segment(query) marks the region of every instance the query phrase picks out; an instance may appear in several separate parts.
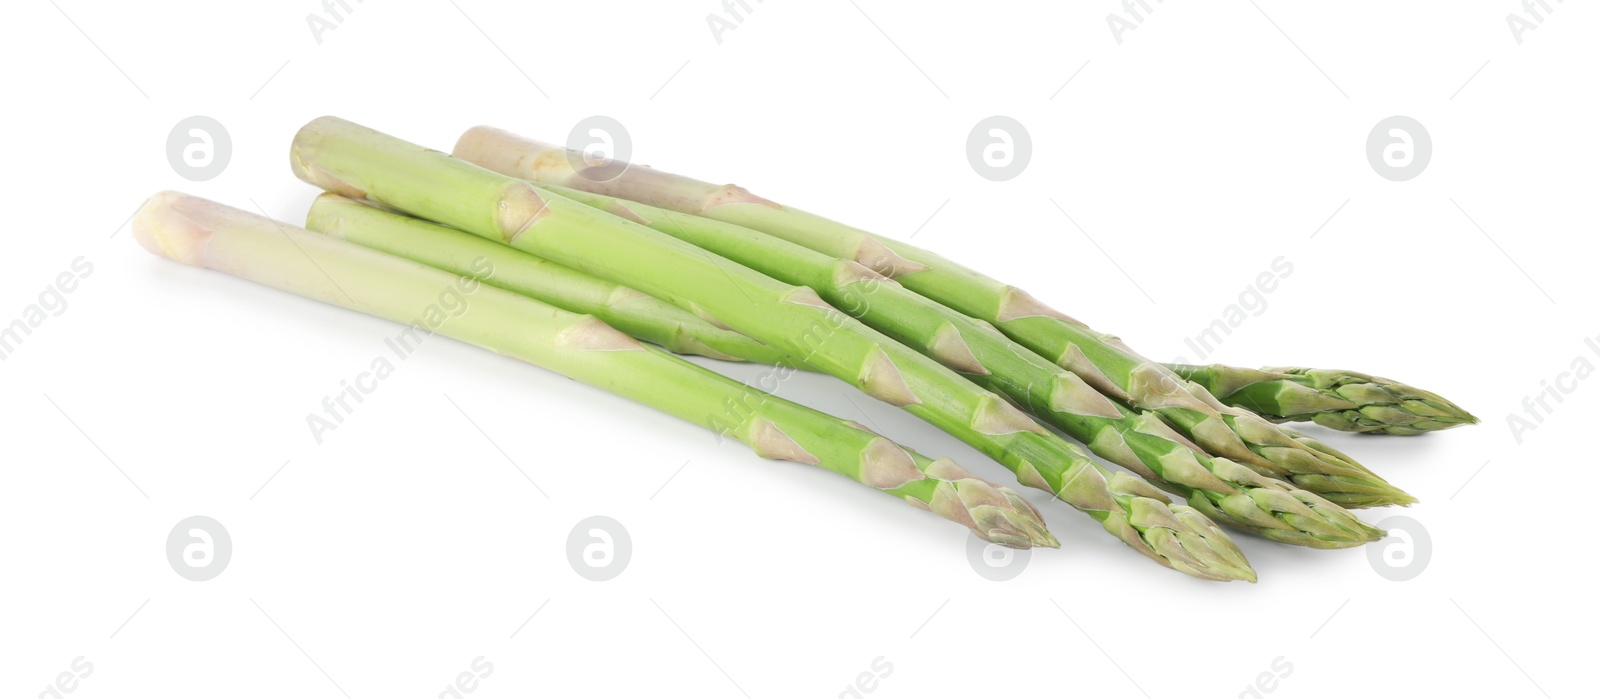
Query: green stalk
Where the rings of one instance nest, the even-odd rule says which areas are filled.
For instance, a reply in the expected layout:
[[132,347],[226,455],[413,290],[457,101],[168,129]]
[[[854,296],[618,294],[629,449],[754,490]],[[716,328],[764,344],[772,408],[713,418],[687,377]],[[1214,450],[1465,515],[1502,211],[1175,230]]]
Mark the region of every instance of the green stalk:
[[989,322],[1018,343],[1073,372],[1106,395],[1134,408],[1156,412],[1210,453],[1245,465],[1262,475],[1282,479],[1337,503],[1377,500],[1385,504],[1408,504],[1416,500],[1356,463],[1334,459],[1308,448],[1254,414],[1219,412],[1168,369],[1138,355],[1113,336],[1097,333],[1075,320],[1043,305],[1032,296],[929,252],[761,198],[735,185],[719,186],[644,167],[579,168],[582,156],[491,128],[475,127],[463,135],[454,150],[457,156],[505,174],[543,184],[568,186],[745,226],[838,258],[852,259],[894,279],[914,291],[966,315]]
[[1212,579],[1250,579],[1254,575],[1229,538],[1192,508],[1171,505],[1164,495],[1137,478],[1105,471],[1064,440],[1048,432],[1004,400],[832,308],[808,288],[786,284],[631,221],[611,215],[528,184],[339,119],[324,117],[305,126],[296,136],[291,158],[298,177],[331,191],[353,195],[497,241],[603,279],[619,282],[680,306],[792,355],[808,366],[851,383],[873,397],[898,406],[961,439],[1010,468],[1023,484],[1043,488],[1088,514],[1125,543],[1161,563],[1189,574]]
[[[691,354],[726,360],[775,364],[787,356],[741,334],[718,327],[682,309],[622,285],[606,281],[463,232],[387,212],[337,194],[325,193],[314,201],[307,218],[306,228],[464,276],[530,297],[574,313],[592,315],[635,338],[662,346],[678,354]],[[483,277],[476,266],[486,259],[496,272],[492,278]]]
[[1130,416],[1080,378],[1015,343],[988,326],[919,295],[853,261],[838,259],[741,226],[565,187],[550,186],[551,191],[648,226],[790,284],[810,287],[835,307],[997,393],[1088,446],[1095,453],[1158,483],[1213,519],[1281,542],[1323,548],[1354,547],[1382,537],[1382,531],[1363,524],[1341,507],[1311,493],[1262,476],[1226,459],[1214,459],[1190,448]]
[[[772,396],[640,343],[591,316],[576,314],[464,277],[188,195],[164,191],[148,200],[134,218],[135,237],[151,252],[186,264],[210,268],[345,308],[404,323],[517,358],[719,432],[751,446],[762,457],[818,465],[965,525],[986,540],[1011,547],[1058,546],[1033,508],[1016,493],[975,478],[948,459],[930,460],[851,423]],[[483,257],[472,264],[479,274],[494,278],[495,266]]]
[[1223,403],[1252,411],[1274,422],[1311,422],[1340,431],[1402,435],[1414,435],[1477,423],[1478,419],[1460,407],[1436,394],[1392,380],[1351,371],[1313,369],[1293,367],[1256,370],[1215,364],[1206,366],[1168,364],[1169,368],[1182,377],[1203,386]]

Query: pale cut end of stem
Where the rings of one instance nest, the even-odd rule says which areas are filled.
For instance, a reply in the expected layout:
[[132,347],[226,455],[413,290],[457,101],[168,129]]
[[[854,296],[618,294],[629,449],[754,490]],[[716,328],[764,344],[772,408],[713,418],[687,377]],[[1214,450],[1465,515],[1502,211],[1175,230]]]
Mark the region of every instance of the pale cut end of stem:
[[[324,264],[374,298],[401,298],[393,303],[356,303],[347,296],[341,305],[382,317],[410,318],[412,300],[429,296],[425,289],[411,293],[419,281],[464,280],[423,265],[181,193],[163,192],[151,197],[133,217],[134,237],[150,252],[185,264],[215,268],[311,298],[331,299],[336,288]],[[523,315],[509,302],[522,297],[498,291],[500,302],[483,304],[485,332],[451,332],[446,334],[535,363],[553,348],[566,358],[585,354],[589,359],[625,361],[620,365],[602,363],[590,373],[575,372],[567,376],[603,387],[614,368],[660,368],[654,365],[633,363],[639,359],[677,362],[591,316],[568,314],[528,301]],[[980,536],[1005,546],[1058,546],[1031,505],[1002,488],[979,480],[953,464],[930,469],[959,479],[929,484],[918,464],[933,463],[875,435],[860,452],[859,481],[892,492],[905,486],[926,499],[932,490],[944,490],[959,509],[952,518],[967,524]],[[815,413],[810,421],[787,422],[778,418],[755,417],[739,435],[764,457],[818,465],[823,461],[795,439],[835,436],[838,431],[815,432],[816,419],[837,427],[837,421]],[[536,342],[496,344],[505,334],[524,331],[535,337],[540,350],[530,350]],[[670,412],[676,396],[637,400]],[[830,469],[849,472],[847,463],[829,463]],[[561,314],[547,319],[540,309]],[[668,383],[669,390],[686,384]],[[916,496],[894,492],[914,501]]]
[[366,191],[333,175],[321,167],[310,165],[303,160],[297,144],[291,154],[291,165],[294,173],[299,179],[322,189],[326,192],[357,200],[365,201],[367,196]]
[[[452,152],[455,157],[505,175],[542,184],[572,186],[591,192],[639,202],[675,211],[706,214],[723,207],[754,207],[783,211],[786,207],[733,184],[717,185],[684,176],[619,161],[588,162],[586,154],[560,146],[541,142],[487,126],[470,128],[461,136]],[[860,240],[851,256],[854,261],[888,277],[924,271],[929,267],[899,255],[881,242],[861,233]],[[818,218],[817,225],[841,225]]]
[[676,211],[699,212],[712,205],[749,204],[782,208],[733,185],[719,186],[617,160],[591,161],[585,153],[552,144],[541,142],[487,126],[471,128],[461,136],[453,150],[453,156],[507,176],[544,184],[567,186]]
[[339,128],[344,121],[335,117],[325,116],[316,119],[304,125],[291,144],[290,162],[292,171],[298,178],[323,190],[352,199],[363,200],[367,198],[367,191],[333,175],[323,168],[312,163],[313,158],[308,158],[303,150],[328,130]]
[[164,191],[151,196],[136,213],[132,223],[132,230],[139,243],[151,253],[193,266],[205,266],[205,251],[216,222],[238,216],[241,212],[205,199],[173,191]]
[[511,176],[561,185],[577,174],[574,162],[567,149],[527,139],[503,130],[487,126],[476,126],[463,133],[453,149],[453,157],[475,163],[487,169]]

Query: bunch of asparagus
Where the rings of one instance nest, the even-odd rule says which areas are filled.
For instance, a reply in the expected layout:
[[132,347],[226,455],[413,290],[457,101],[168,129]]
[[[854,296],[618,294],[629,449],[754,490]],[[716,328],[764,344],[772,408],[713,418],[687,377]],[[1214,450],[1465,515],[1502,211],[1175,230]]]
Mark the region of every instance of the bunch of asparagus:
[[[1317,548],[1356,547],[1384,536],[1348,508],[1409,504],[1416,500],[1336,449],[1274,423],[1305,420],[1340,430],[1409,435],[1475,422],[1474,417],[1437,395],[1357,372],[1160,365],[1014,288],[919,249],[772,202],[744,190],[627,164],[592,165],[581,155],[484,127],[468,130],[448,156],[331,116],[308,123],[295,137],[290,160],[296,176],[327,191],[313,204],[304,230],[185,195],[159,193],[135,217],[136,236],[150,251],[403,323],[448,285],[472,289],[470,312],[446,320],[434,331],[550,369],[741,440],[762,456],[819,465],[961,523],[989,542],[1019,548],[1058,545],[1031,503],[1005,487],[979,479],[948,459],[930,459],[860,426],[772,396],[665,352],[765,363],[831,375],[931,423],[1007,467],[1018,479],[1089,515],[1112,535],[1162,565],[1208,580],[1255,580],[1255,571],[1218,523],[1280,542]],[[1102,467],[1062,433],[1123,470]]]

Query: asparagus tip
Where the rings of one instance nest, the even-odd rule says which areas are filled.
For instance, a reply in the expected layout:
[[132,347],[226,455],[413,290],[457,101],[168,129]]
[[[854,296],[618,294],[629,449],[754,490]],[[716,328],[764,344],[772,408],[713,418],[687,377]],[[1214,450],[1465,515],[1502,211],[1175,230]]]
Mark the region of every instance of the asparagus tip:
[[1281,367],[1264,370],[1282,374],[1324,395],[1348,402],[1354,409],[1333,410],[1301,416],[1297,419],[1310,419],[1331,428],[1345,431],[1401,435],[1413,435],[1479,423],[1478,418],[1461,407],[1437,394],[1394,380],[1353,371]]
[[1126,516],[1105,518],[1102,525],[1148,556],[1176,570],[1192,576],[1215,581],[1256,580],[1256,573],[1231,538],[1210,519],[1192,507],[1172,503],[1146,483],[1129,474],[1119,472],[1109,479],[1113,488],[1121,497]]

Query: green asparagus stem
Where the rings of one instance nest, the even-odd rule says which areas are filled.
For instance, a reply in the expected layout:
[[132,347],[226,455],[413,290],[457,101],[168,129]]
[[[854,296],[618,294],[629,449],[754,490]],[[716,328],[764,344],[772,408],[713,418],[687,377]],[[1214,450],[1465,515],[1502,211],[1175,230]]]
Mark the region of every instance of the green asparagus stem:
[[476,264],[485,259],[493,265],[495,276],[478,281],[534,298],[573,313],[592,315],[635,338],[660,345],[678,354],[692,354],[726,360],[775,364],[788,356],[736,332],[718,327],[682,309],[622,285],[609,282],[466,233],[383,211],[340,195],[328,193],[316,198],[308,214],[306,228],[464,276],[477,276]]
[[456,159],[330,116],[310,122],[295,137],[291,158],[297,177],[330,191],[366,199],[484,237],[669,301],[794,356],[809,366],[855,385],[867,394],[900,407],[963,440],[1012,469],[1022,483],[1047,490],[1093,517],[1120,540],[1156,561],[1197,577],[1221,580],[1254,578],[1254,574],[1230,539],[1192,508],[1172,505],[1162,493],[1137,478],[1104,471],[1068,442],[1047,432],[1016,408],[940,365],[866,327],[822,301],[812,289],[785,284],[649,228]]
[[550,191],[638,222],[791,284],[813,288],[828,303],[999,394],[1090,447],[1092,451],[1165,487],[1214,520],[1236,526],[1280,542],[1323,548],[1358,546],[1383,536],[1380,530],[1364,525],[1341,507],[1315,495],[1260,475],[1226,459],[1213,459],[1142,425],[1075,375],[1020,346],[988,326],[931,301],[855,263],[833,257],[740,226],[565,187],[551,186]]
[[1073,372],[1106,395],[1135,408],[1156,412],[1209,453],[1241,463],[1265,476],[1280,478],[1337,503],[1346,492],[1385,504],[1408,504],[1416,500],[1354,462],[1332,459],[1297,442],[1270,423],[1248,412],[1225,414],[1214,409],[1171,371],[1138,355],[1114,337],[1092,331],[1083,324],[1042,304],[1031,296],[929,252],[761,198],[736,185],[719,186],[641,166],[605,167],[603,177],[582,164],[582,156],[487,127],[475,127],[463,135],[454,149],[457,156],[505,174],[546,185],[564,185],[749,227],[838,258],[852,259],[894,279],[914,291],[969,316],[989,322],[1018,343]]
[[[313,204],[306,220],[310,229],[465,276],[476,276],[483,259],[492,262],[494,276],[478,276],[479,281],[528,296],[573,312],[588,313],[642,340],[630,327],[656,331],[662,326],[700,325],[713,336],[728,335],[745,341],[733,348],[753,361],[772,364],[786,358],[767,346],[714,326],[665,303],[647,307],[635,300],[643,295],[627,289],[627,304],[608,303],[618,286],[469,234],[379,209],[335,194],[323,194]],[[1303,491],[1291,491],[1298,502],[1282,502],[1282,487],[1232,464],[1179,455],[1186,448],[1160,437],[1141,434],[1131,437],[1136,446],[1128,447],[1120,433],[1140,427],[1093,414],[1081,418],[1103,428],[1099,436],[1085,441],[1109,458],[1132,458],[1131,467],[1154,477],[1145,461],[1164,471],[1179,471],[1167,486],[1213,519],[1255,531],[1276,540],[1318,547],[1350,546],[1367,542],[1373,532],[1332,504]],[[1112,411],[1115,407],[1070,374],[958,314],[892,284],[879,285],[871,278],[858,278],[848,285],[813,285],[832,303],[883,309],[894,295],[908,300],[895,305],[915,313],[921,305],[939,330],[935,336],[951,342],[945,325],[959,322],[976,347],[992,350],[986,354],[1028,356],[1046,377],[1054,377],[1049,402],[1058,405],[1077,405],[1076,392]],[[833,258],[730,224],[633,205],[634,214],[649,217],[654,228],[717,252],[715,231],[719,228],[756,239],[745,256],[724,255],[767,272],[791,268],[791,264],[764,264],[771,261],[799,259],[793,270],[806,266],[828,279],[838,264]],[[1194,462],[1210,470],[1232,469],[1222,491],[1179,485]],[[621,205],[621,201],[560,188],[552,190],[601,209]],[[1219,503],[1248,506],[1248,517],[1236,517],[1217,508]],[[992,381],[991,390],[1015,389],[1014,382]],[[651,322],[651,312],[672,316],[672,323]],[[1014,400],[1033,400],[1025,391],[1010,391]],[[700,235],[678,231],[677,219]],[[762,250],[776,246],[779,252],[762,259]],[[1189,477],[1210,487],[1215,478]],[[1301,522],[1299,529],[1284,522]],[[1324,517],[1315,510],[1331,511]]]
[[[324,302],[399,322],[414,323],[452,293],[460,313],[438,314],[428,330],[531,363],[711,429],[751,446],[762,457],[818,465],[967,526],[987,541],[1016,548],[1058,545],[1032,506],[1014,491],[979,480],[948,459],[930,460],[853,424],[759,391],[638,342],[593,317],[567,312],[515,293],[481,285],[476,278],[463,277],[192,196],[163,191],[147,201],[134,218],[135,236],[148,251],[187,264],[214,269]],[[479,276],[494,279],[499,271],[484,257],[470,264]],[[367,239],[352,223],[344,231],[357,239]]]
[[1180,376],[1203,386],[1223,403],[1252,411],[1274,422],[1311,422],[1340,431],[1402,435],[1413,435],[1477,423],[1478,419],[1460,407],[1438,395],[1392,380],[1351,371],[1314,369],[1291,367],[1256,370],[1215,364],[1204,366],[1174,364],[1167,366]]

